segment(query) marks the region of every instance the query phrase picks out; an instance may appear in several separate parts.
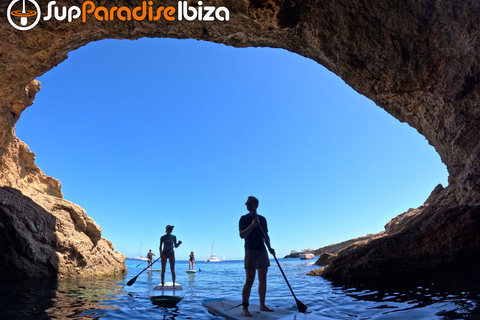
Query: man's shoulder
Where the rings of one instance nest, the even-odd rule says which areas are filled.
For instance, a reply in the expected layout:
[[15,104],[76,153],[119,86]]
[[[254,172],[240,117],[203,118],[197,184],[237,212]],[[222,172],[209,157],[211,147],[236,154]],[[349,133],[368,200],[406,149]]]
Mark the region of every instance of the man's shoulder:
[[242,217],[241,215],[239,222],[241,223],[243,222],[252,220],[252,218],[248,212],[246,215],[245,213]]
[[266,220],[266,219],[263,215],[257,214],[257,217],[261,220]]
[[241,228],[245,227],[245,225],[248,225],[251,221],[250,216],[249,218],[249,214],[248,214],[241,216],[239,220],[239,224]]

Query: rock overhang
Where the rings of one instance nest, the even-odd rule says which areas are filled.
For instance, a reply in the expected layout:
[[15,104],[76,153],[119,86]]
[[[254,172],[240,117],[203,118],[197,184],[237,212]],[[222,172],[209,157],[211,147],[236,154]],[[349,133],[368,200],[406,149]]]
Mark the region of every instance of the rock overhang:
[[[194,8],[210,5],[229,9],[229,21],[203,21],[123,20],[118,18],[107,21],[74,19],[70,21],[40,20],[37,26],[27,31],[20,31],[13,28],[6,19],[0,19],[0,55],[1,63],[0,94],[0,138],[2,175],[0,179],[3,185],[62,198],[60,183],[44,174],[35,164],[28,148],[15,137],[14,127],[24,109],[32,104],[40,85],[35,79],[67,58],[68,53],[90,42],[108,38],[121,39],[137,39],[143,37],[189,38],[215,42],[237,47],[258,46],[283,48],[314,60],[338,75],[355,90],[371,99],[397,119],[417,129],[439,153],[449,172],[449,185],[430,201],[430,207],[478,206],[480,200],[479,99],[480,81],[479,46],[480,4],[475,1],[452,3],[425,1],[350,1],[251,0],[247,1],[217,1],[189,2]],[[28,159],[28,177],[15,177],[22,165],[15,160],[19,154],[22,159]],[[78,5],[77,1],[63,1],[60,5],[70,9]],[[163,1],[163,7],[178,7],[178,1]],[[0,4],[0,11],[6,15],[9,3]],[[48,1],[38,1],[39,7],[48,8]],[[125,5],[134,8],[139,4],[125,0]]]

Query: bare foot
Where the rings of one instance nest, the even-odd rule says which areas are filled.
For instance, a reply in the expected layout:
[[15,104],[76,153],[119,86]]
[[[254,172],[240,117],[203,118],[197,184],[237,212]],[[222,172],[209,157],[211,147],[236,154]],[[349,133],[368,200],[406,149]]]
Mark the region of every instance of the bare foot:
[[260,307],[260,309],[261,311],[274,312],[274,310],[266,306],[264,306]]
[[252,317],[251,313],[247,310],[249,309],[243,309],[242,314],[247,317]]

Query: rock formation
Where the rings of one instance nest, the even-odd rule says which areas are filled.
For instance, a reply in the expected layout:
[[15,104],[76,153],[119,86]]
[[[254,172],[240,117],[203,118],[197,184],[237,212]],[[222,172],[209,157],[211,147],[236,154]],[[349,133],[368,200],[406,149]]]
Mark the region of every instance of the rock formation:
[[[317,265],[322,266],[328,264],[324,262],[329,261],[334,257],[336,257],[339,252],[347,248],[351,248],[360,244],[366,243],[374,239],[385,236],[386,234],[385,232],[381,232],[376,234],[371,234],[353,239],[348,240],[338,243],[325,246],[311,251],[316,257],[319,257],[316,263]],[[285,256],[284,258],[299,258],[301,253],[295,251],[290,254]],[[329,257],[326,261],[326,257]]]
[[[339,76],[348,84],[399,120],[417,129],[437,151],[449,171],[449,185],[435,193],[405,227],[398,225],[395,232],[349,252],[348,257],[334,259],[323,275],[334,278],[360,277],[373,274],[382,275],[393,272],[412,273],[419,269],[427,270],[455,262],[470,266],[478,264],[480,245],[476,236],[478,207],[480,200],[480,109],[479,105],[480,55],[480,2],[473,0],[458,1],[420,0],[395,1],[391,0],[278,0],[204,0],[204,4],[228,7],[231,19],[227,22],[185,21],[98,21],[89,16],[88,21],[42,21],[30,31],[18,31],[11,27],[6,18],[8,2],[0,3],[0,148],[1,184],[19,190],[36,202],[34,194],[49,199],[61,199],[60,185],[57,181],[44,175],[33,163],[33,157],[26,146],[15,137],[15,125],[24,109],[31,104],[40,86],[35,79],[67,58],[68,52],[88,43],[106,38],[131,39],[148,37],[194,38],[238,47],[259,46],[283,48],[315,60]],[[89,226],[89,220],[80,214],[81,219],[72,218],[73,225],[82,224],[82,232],[93,242],[99,235]],[[59,241],[60,225],[56,225],[57,240],[51,237],[38,238],[38,249]],[[63,258],[75,264],[75,268],[85,269],[89,266],[66,254]],[[46,211],[56,208],[68,216],[69,208],[45,206]],[[405,261],[417,261],[394,268],[400,257]],[[78,5],[78,1],[64,0],[62,6]],[[177,7],[177,1],[166,0],[162,5]],[[22,206],[11,207],[13,217]],[[137,2],[125,0],[125,5],[133,7]],[[97,255],[114,254],[101,249]],[[46,1],[38,1],[41,7],[46,8]],[[191,6],[198,5],[197,1],[188,1]],[[52,227],[47,218],[45,227]],[[20,249],[11,247],[12,254]]]
[[[357,242],[338,252],[336,256],[329,260],[326,268],[312,272],[313,275],[321,275],[335,279],[348,280],[368,280],[394,276],[403,278],[413,276],[420,277],[426,275],[444,275],[454,273],[470,272],[478,268],[479,264],[478,257],[480,245],[480,207],[467,205],[451,207],[442,207],[437,204],[442,201],[438,200],[432,204],[427,202],[422,206],[416,209],[411,209],[390,221],[385,227],[385,231],[381,237],[363,242]],[[437,187],[428,200],[435,199],[435,193],[441,191],[442,187]]]
[[33,276],[46,278],[118,274],[125,273],[124,257],[121,253],[115,252],[111,243],[101,237],[101,228],[90,218],[86,214],[82,208],[61,198],[56,197],[41,193],[28,197],[18,190],[10,187],[0,187],[0,268],[4,277],[26,277]]

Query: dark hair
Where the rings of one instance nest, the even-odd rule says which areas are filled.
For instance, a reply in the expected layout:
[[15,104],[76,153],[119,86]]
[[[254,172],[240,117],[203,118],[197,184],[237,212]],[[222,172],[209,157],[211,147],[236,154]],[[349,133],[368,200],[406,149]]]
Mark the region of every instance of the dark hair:
[[252,196],[249,196],[247,200],[247,203],[251,203],[250,202],[255,205],[255,206],[257,209],[259,205],[259,201],[256,197]]

